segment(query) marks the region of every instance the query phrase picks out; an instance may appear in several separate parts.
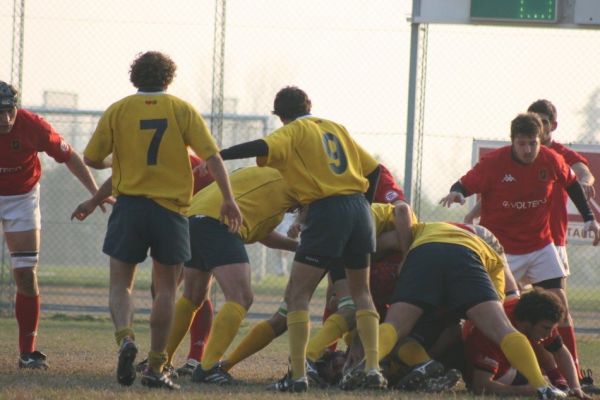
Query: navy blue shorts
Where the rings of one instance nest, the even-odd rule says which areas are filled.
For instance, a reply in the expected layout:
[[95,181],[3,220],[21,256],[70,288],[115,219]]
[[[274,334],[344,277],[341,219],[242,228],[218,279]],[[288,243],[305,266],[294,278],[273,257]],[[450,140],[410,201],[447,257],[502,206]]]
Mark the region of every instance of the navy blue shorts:
[[241,263],[249,263],[249,259],[245,248],[245,244],[239,234],[229,233],[228,226],[213,218],[204,216],[193,216],[189,218],[190,241],[191,247],[191,259],[185,263],[186,267],[209,271],[218,266]]
[[340,268],[359,269],[368,267],[371,253],[375,251],[375,236],[374,225],[369,204],[363,194],[335,196],[320,199],[310,203],[301,236],[301,240],[296,253],[295,260],[314,266],[331,270]]
[[181,264],[189,259],[191,255],[190,250],[188,221],[185,216],[167,209],[150,199],[138,196],[119,195],[109,218],[103,249],[104,253],[116,259],[126,263],[136,264],[146,260],[149,248],[151,257],[162,264],[169,265]]
[[392,303],[405,302],[418,306],[428,311],[442,306],[449,311],[461,315],[470,308],[482,302],[499,299],[489,275],[483,266],[479,257],[470,249],[462,245],[435,242],[423,244],[409,251],[399,276],[392,299]]

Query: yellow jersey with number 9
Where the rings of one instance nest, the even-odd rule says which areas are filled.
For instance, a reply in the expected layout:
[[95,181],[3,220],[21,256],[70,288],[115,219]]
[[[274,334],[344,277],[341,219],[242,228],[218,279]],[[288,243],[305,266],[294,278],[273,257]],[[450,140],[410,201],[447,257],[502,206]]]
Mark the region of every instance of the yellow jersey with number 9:
[[366,192],[368,185],[368,180],[364,177],[378,166],[378,162],[356,143],[342,125],[324,119],[311,116],[305,116],[297,119],[285,125],[264,138],[268,146],[268,156],[257,158],[257,165],[262,166],[268,166],[278,169],[291,187],[297,192],[299,200],[302,204],[308,204],[314,200],[337,195],[346,195]]
[[112,153],[112,190],[115,197],[121,194],[151,198],[162,206],[175,212],[184,213],[191,203],[193,179],[187,148],[191,147],[198,156],[206,160],[218,152],[216,144],[200,114],[188,103],[174,96],[161,92],[138,92],[111,105],[102,116],[84,152],[85,157],[99,163]]

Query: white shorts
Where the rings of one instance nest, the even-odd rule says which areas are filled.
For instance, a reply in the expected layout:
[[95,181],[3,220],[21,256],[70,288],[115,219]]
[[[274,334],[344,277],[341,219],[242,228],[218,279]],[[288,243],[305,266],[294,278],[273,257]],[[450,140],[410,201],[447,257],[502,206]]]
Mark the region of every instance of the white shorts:
[[543,248],[530,253],[517,255],[511,254],[506,254],[507,260],[511,270],[518,283],[523,285],[530,284],[535,284],[546,280],[565,277],[567,273],[564,269],[558,253],[552,242]]
[[39,204],[40,192],[39,183],[31,191],[25,194],[4,196],[0,196],[0,217],[4,232],[16,232],[34,230],[39,230],[41,227],[41,217]]
[[557,250],[559,257],[560,260],[563,266],[563,268],[566,274],[566,276],[570,276],[570,270],[567,251],[566,246],[555,246]]

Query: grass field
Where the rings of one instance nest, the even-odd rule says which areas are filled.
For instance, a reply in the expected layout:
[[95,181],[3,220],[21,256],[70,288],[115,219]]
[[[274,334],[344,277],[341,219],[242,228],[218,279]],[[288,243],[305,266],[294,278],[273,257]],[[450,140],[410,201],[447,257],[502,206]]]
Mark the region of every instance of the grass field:
[[[48,354],[51,369],[47,371],[25,371],[17,369],[17,331],[15,319],[9,318],[0,318],[0,399],[155,399],[168,397],[174,399],[266,399],[289,398],[289,394],[271,393],[265,390],[266,385],[281,377],[286,372],[287,346],[286,337],[281,337],[262,352],[238,365],[231,372],[242,384],[225,388],[195,384],[186,379],[180,380],[182,390],[176,393],[146,389],[137,382],[131,387],[126,388],[116,384],[115,371],[117,348],[113,339],[113,328],[108,318],[87,316],[71,317],[57,315],[41,319],[38,347]],[[373,399],[444,399],[448,398],[469,399],[474,398],[460,386],[456,391],[439,395],[423,395],[395,392],[356,392],[346,393],[334,388],[325,390],[313,389],[301,398],[331,399],[351,399],[359,397],[364,400]],[[589,339],[580,341],[580,351],[583,365],[594,370],[600,370],[600,341]],[[138,320],[135,325],[142,358],[148,347],[148,324],[146,320]],[[182,364],[187,351],[188,342],[186,338],[176,358],[176,365]],[[244,323],[241,334],[247,331],[249,323]]]

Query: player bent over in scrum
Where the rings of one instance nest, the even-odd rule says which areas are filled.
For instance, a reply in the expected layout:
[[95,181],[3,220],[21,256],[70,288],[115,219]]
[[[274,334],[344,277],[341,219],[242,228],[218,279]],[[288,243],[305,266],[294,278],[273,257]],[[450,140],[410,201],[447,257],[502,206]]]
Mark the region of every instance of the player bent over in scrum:
[[[406,338],[423,312],[445,305],[450,311],[466,315],[485,335],[498,344],[512,365],[523,374],[537,391],[540,398],[566,398],[565,393],[547,384],[541,372],[529,341],[511,325],[503,310],[501,301],[504,296],[504,276],[505,262],[495,251],[476,235],[455,225],[447,223],[422,223],[412,224],[410,215],[406,212],[404,232],[400,238],[400,247],[408,252],[395,289],[394,300],[380,329],[379,353],[382,358],[391,351],[399,340]],[[429,361],[414,368],[409,378],[426,377],[435,366],[435,361]]]
[[251,167],[234,171],[230,178],[234,196],[244,218],[239,234],[229,232],[227,225],[220,223],[218,213],[221,196],[213,183],[195,195],[189,212],[190,236],[193,257],[184,264],[184,293],[175,306],[175,320],[168,340],[167,351],[169,364],[181,341],[187,332],[196,312],[207,298],[213,275],[223,291],[226,302],[215,317],[203,359],[192,375],[192,381],[222,384],[231,383],[232,377],[221,367],[220,360],[237,333],[240,325],[252,303],[251,274],[249,261],[244,244],[260,241],[270,247],[291,251],[295,250],[297,242],[274,232],[286,212],[298,206],[294,194],[276,169]]

